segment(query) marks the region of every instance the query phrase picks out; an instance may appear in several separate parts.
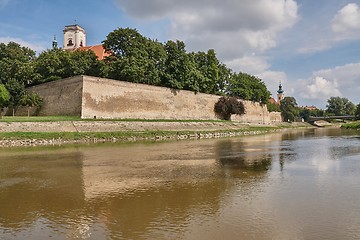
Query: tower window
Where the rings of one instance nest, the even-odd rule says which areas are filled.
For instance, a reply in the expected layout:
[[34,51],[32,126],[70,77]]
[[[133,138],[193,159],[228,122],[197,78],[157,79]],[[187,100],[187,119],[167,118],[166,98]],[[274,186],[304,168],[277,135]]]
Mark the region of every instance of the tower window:
[[69,39],[67,46],[73,46],[74,45],[72,41],[72,39]]

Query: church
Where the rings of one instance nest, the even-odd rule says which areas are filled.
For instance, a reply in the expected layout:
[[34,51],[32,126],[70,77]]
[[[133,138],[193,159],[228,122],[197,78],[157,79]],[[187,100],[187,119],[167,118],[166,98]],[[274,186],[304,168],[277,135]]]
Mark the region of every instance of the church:
[[[86,43],[86,30],[77,24],[73,24],[75,25],[71,25],[65,26],[65,27],[63,31],[63,49],[67,51],[93,51],[99,60],[102,60],[107,57],[111,55],[110,53],[106,52],[102,45],[102,44],[95,45],[91,46],[87,46]],[[53,48],[57,48],[57,42],[55,37],[52,44]]]

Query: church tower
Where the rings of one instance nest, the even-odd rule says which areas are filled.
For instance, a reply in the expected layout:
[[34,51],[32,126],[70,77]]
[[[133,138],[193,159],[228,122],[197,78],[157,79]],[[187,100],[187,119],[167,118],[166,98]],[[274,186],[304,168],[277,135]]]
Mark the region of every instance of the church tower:
[[282,88],[281,81],[279,84],[279,88],[277,92],[278,103],[282,102],[280,101],[284,99],[284,92]]
[[65,26],[65,29],[63,30],[64,34],[64,38],[63,49],[68,50],[74,50],[80,47],[85,47],[86,45],[86,33],[84,29],[80,26],[76,24],[74,25]]

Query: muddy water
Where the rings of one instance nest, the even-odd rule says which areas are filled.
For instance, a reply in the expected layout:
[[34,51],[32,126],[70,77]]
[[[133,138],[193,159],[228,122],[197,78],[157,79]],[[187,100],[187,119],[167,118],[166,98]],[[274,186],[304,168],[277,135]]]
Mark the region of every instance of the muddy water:
[[174,239],[360,239],[360,136],[338,130],[314,129],[240,138],[141,144],[110,144],[70,147],[24,148],[0,149],[0,239]]

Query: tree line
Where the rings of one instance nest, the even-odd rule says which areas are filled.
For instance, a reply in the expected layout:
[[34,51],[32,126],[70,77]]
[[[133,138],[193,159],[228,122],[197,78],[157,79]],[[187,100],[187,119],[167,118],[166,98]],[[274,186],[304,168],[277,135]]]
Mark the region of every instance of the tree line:
[[340,97],[330,97],[327,101],[326,110],[318,109],[313,109],[313,110],[301,107],[299,107],[294,97],[286,97],[282,100],[280,105],[277,105],[270,103],[267,104],[270,111],[280,111],[282,114],[283,120],[287,122],[290,121],[290,122],[297,121],[301,119],[308,121],[310,117],[340,116],[354,115],[358,119],[360,119],[360,103],[356,105],[346,98]]
[[211,49],[205,52],[187,52],[185,42],[170,40],[164,43],[142,36],[136,29],[124,28],[119,28],[109,33],[103,43],[104,48],[112,55],[99,62],[93,51],[66,51],[56,48],[44,51],[37,55],[35,51],[13,42],[6,44],[0,42],[0,82],[8,93],[9,97],[4,93],[4,89],[0,87],[0,107],[16,107],[32,101],[24,100],[26,93],[25,88],[47,82],[79,75],[87,75],[137,83],[141,83],[172,88],[179,90],[187,90],[204,93],[235,97],[241,99],[254,101],[266,104],[271,94],[262,80],[252,75],[243,72],[235,73],[217,58],[215,50]]

